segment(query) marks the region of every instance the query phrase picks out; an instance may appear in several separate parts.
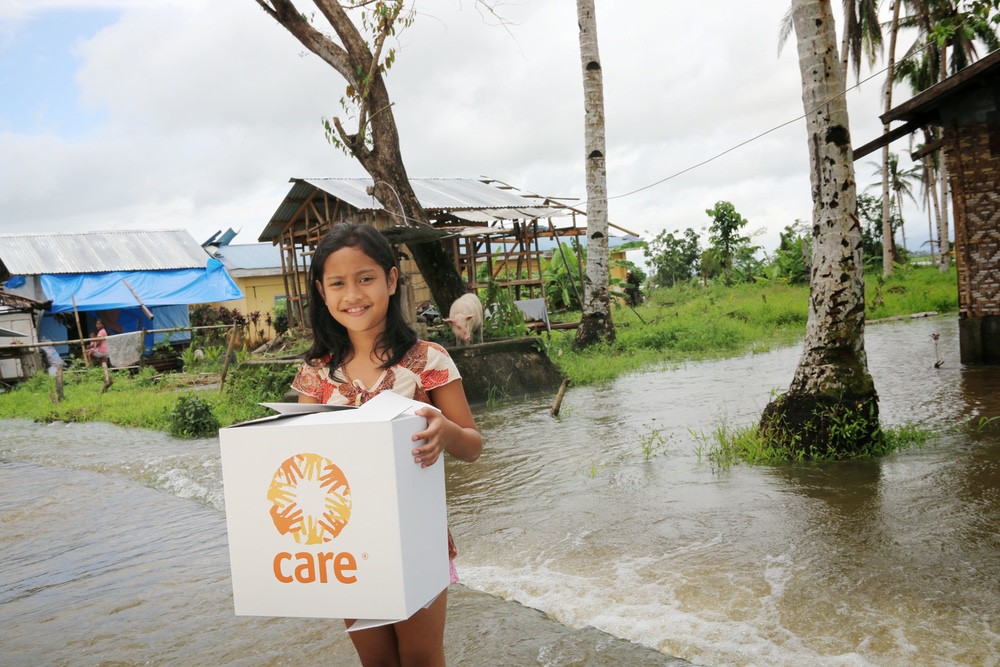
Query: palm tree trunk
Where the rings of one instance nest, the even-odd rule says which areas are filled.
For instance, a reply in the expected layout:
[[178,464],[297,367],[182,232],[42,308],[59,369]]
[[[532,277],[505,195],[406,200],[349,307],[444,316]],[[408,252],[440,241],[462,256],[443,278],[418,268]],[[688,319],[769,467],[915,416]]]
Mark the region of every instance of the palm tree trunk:
[[949,197],[948,176],[944,153],[941,149],[939,159],[940,198],[939,203],[941,212],[938,221],[938,228],[940,257],[940,268],[941,273],[948,272],[950,265],[949,254],[950,250],[949,221],[949,212],[948,201]]
[[[887,142],[882,148],[882,204],[883,258],[883,276],[890,276],[893,271],[893,258],[895,253],[893,232],[891,222],[891,206],[889,180],[889,146]],[[886,74],[886,79],[883,90],[883,112],[888,113],[892,106],[892,90],[895,66],[895,51],[898,32],[900,8],[902,0],[893,0],[893,16],[891,25]],[[883,134],[888,134],[890,127],[890,123],[883,123]]]
[[605,124],[602,68],[599,55],[595,6],[594,0],[577,0],[580,47],[584,86],[587,211],[587,257],[581,320],[574,343],[575,348],[583,348],[601,342],[612,342],[615,338],[614,324],[611,317],[609,287],[608,218],[606,172]]
[[[792,14],[799,53],[803,106],[806,114],[813,209],[813,248],[809,308],[803,351],[788,392],[772,401],[761,415],[760,430],[762,435],[792,458],[802,455],[843,456],[860,450],[878,437],[879,429],[877,393],[868,370],[864,344],[864,293],[861,228],[856,215],[856,189],[847,110],[842,91],[834,22],[829,0],[792,0]],[[850,433],[842,429],[845,420],[853,425]]]
[[928,154],[925,158],[927,177],[927,191],[933,208],[937,245],[939,253],[947,251],[942,244],[941,231],[941,220],[942,214],[939,199],[939,194],[937,180],[937,171],[935,166],[933,157]]

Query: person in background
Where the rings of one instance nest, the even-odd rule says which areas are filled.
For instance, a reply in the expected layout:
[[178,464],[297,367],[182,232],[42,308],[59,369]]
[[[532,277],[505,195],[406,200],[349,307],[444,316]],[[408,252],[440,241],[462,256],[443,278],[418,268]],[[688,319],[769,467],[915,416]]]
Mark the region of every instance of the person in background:
[[[370,225],[342,223],[334,226],[320,241],[314,253],[310,273],[310,318],[313,325],[313,343],[291,386],[299,393],[299,402],[360,405],[381,392],[390,391],[434,406],[415,411],[427,419],[427,428],[412,438],[426,443],[411,449],[415,465],[430,466],[445,452],[467,463],[479,458],[483,444],[471,412],[456,365],[442,346],[420,339],[403,318],[400,289],[401,277],[393,249],[383,235]],[[444,634],[447,605],[447,588],[433,602],[402,622],[351,632],[351,638],[363,666],[388,665],[433,667],[444,665]],[[449,531],[447,547],[451,563],[452,583],[457,581],[453,561],[456,551]],[[348,629],[355,622],[346,619]]]
[[[46,360],[48,374],[56,379],[56,393],[53,398],[53,402],[58,402],[64,399],[64,391],[63,374],[65,365],[64,361],[55,348],[51,345],[46,345],[40,348],[40,349]],[[42,342],[52,342],[46,338],[42,338]]]
[[113,382],[110,376],[109,367],[109,353],[107,339],[107,332],[101,320],[97,318],[96,325],[98,330],[95,337],[100,340],[95,340],[88,344],[85,353],[90,360],[100,363],[103,369],[104,375],[104,385],[101,393],[106,392]]

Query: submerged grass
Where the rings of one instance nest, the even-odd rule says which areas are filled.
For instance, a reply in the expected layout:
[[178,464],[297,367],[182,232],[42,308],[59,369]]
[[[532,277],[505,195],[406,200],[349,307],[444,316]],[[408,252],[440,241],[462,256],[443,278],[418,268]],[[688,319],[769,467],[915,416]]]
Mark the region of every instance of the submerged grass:
[[[754,465],[784,463],[790,462],[786,452],[775,447],[763,437],[757,425],[732,428],[724,423],[719,425],[709,434],[690,431],[696,442],[695,453],[699,460],[709,462],[714,468],[724,470],[740,462]],[[924,445],[934,435],[931,430],[915,424],[909,423],[897,426],[882,427],[878,441],[846,458],[871,458]],[[828,454],[819,454],[807,458],[810,463],[826,463],[846,459]],[[795,462],[803,463],[806,459],[803,453]]]

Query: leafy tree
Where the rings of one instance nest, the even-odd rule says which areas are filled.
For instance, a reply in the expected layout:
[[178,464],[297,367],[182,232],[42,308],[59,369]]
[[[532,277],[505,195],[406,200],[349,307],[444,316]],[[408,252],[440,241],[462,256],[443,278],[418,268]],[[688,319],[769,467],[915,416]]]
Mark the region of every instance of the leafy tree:
[[732,284],[732,276],[734,261],[741,249],[750,244],[751,237],[740,235],[740,230],[747,225],[747,220],[735,210],[733,204],[727,201],[720,201],[712,208],[705,211],[714,220],[709,228],[709,241],[712,249],[721,263],[727,286]]
[[[325,123],[328,138],[356,159],[373,179],[372,194],[401,225],[429,227],[430,223],[412,188],[403,162],[393,108],[384,77],[394,62],[396,53],[386,42],[412,22],[412,12],[404,12],[405,0],[362,0],[348,5],[332,0],[312,0],[331,32],[324,31],[313,25],[313,18],[300,11],[293,0],[252,0],[308,49],[339,73],[348,84],[342,103],[357,120],[357,127],[349,130],[337,116]],[[465,288],[449,254],[439,242],[409,243],[411,254],[440,308],[446,313],[451,303],[465,292]],[[348,14],[348,10],[359,10],[360,30]]]
[[677,236],[672,232],[662,231],[644,248],[644,255],[653,270],[653,280],[659,286],[673,286],[679,281],[684,281],[697,275],[699,260],[701,253],[698,234],[692,229],[688,227],[681,236]]
[[570,266],[576,267],[576,261],[571,261],[568,266],[564,258],[575,258],[579,248],[582,261],[586,260],[587,248],[579,246],[575,238],[569,243],[558,242],[557,247],[553,252],[550,260],[543,260],[542,272],[548,304],[552,310],[575,310],[580,308],[580,301],[577,282],[579,278],[571,271]]
[[800,220],[796,220],[792,225],[787,225],[780,235],[779,245],[768,269],[768,277],[773,280],[782,280],[790,284],[801,284],[809,281],[809,273],[811,246],[807,224]]

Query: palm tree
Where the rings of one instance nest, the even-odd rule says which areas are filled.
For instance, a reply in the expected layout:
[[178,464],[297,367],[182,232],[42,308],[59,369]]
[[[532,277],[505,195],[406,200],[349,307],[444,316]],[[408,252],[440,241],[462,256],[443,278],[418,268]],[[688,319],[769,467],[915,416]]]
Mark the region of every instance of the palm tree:
[[[836,34],[829,0],[792,0],[792,15],[799,56],[803,105],[807,120],[813,212],[813,245],[808,318],[803,351],[788,391],[768,404],[761,415],[760,432],[771,444],[784,450],[790,458],[830,455],[842,457],[861,450],[879,437],[878,397],[868,368],[864,344],[864,289],[861,230],[856,221],[856,186],[842,71],[837,59]],[[843,429],[844,423],[851,423],[850,431]]]
[[[843,11],[845,19],[845,27],[841,42],[841,54],[842,80],[845,86],[848,78],[849,69],[854,69],[855,79],[859,77],[862,54],[866,56],[869,66],[873,65],[877,58],[883,42],[881,27],[878,18],[878,0],[843,0]],[[779,25],[778,49],[779,53],[793,30],[792,12],[790,8],[783,17]]]
[[882,29],[878,14],[879,0],[843,0],[844,26],[841,44],[841,63],[843,68],[844,80],[846,85],[849,64],[857,81],[859,77],[862,54],[866,55],[867,64],[872,67],[879,55],[883,41]]
[[[889,168],[889,143],[884,144],[881,151],[882,163],[881,173],[883,236],[883,276],[888,276],[892,274],[895,249],[891,223],[891,206]],[[902,0],[892,0],[892,15],[886,72],[886,80],[883,87],[883,112],[888,113],[892,107],[892,96],[894,77],[896,44],[898,35],[900,10]],[[888,134],[890,130],[890,123],[883,123],[883,134]]]
[[608,218],[606,170],[605,121],[604,108],[603,79],[598,46],[595,5],[594,0],[577,0],[580,48],[584,87],[587,212],[587,257],[581,320],[574,343],[574,347],[581,348],[600,342],[612,342],[615,338],[614,325],[611,316],[609,286]]

